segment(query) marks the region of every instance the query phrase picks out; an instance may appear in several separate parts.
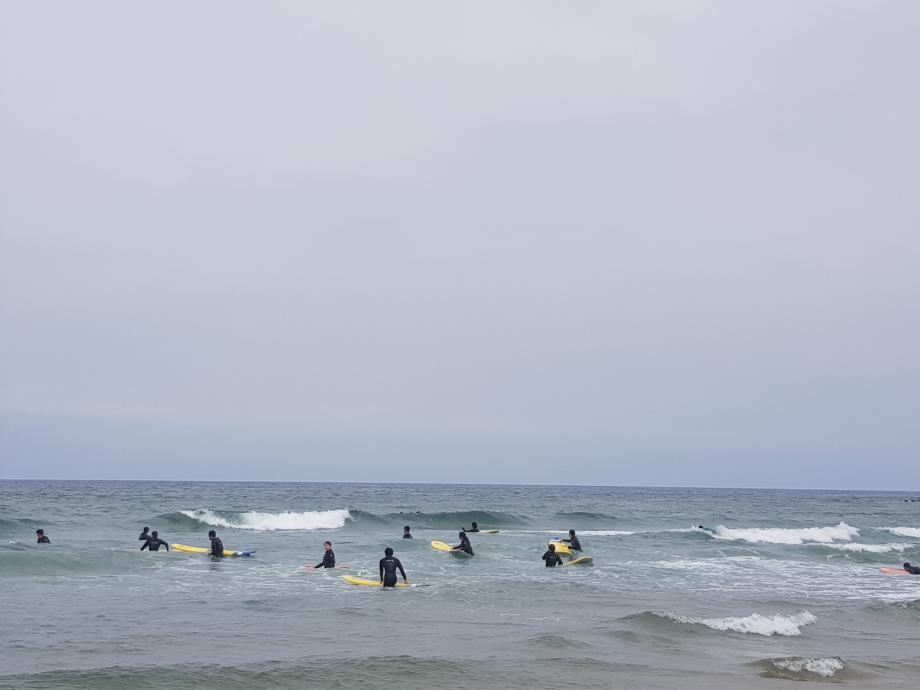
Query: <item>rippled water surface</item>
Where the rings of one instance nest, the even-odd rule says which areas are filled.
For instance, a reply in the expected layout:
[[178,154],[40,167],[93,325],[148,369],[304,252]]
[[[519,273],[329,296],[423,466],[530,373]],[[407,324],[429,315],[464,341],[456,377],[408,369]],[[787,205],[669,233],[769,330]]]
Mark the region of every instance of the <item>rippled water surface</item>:
[[[575,487],[226,483],[76,482],[0,482],[0,687],[300,688],[405,687],[557,687],[564,682],[587,687],[801,687],[801,681],[858,687],[905,687],[920,674],[920,576],[886,577],[878,568],[920,558],[920,504],[893,493]],[[393,546],[416,587],[398,592],[348,586],[337,572],[306,572],[302,565],[319,563],[325,538],[333,541],[338,559],[356,576],[374,577],[384,546]],[[169,542],[205,546],[207,530],[216,528],[227,549],[254,549],[255,557],[218,560],[175,552],[140,553],[137,536],[147,524]],[[540,559],[548,539],[574,527],[595,565],[545,570]],[[456,541],[458,529],[474,519],[497,535],[471,535],[476,556],[468,560],[430,550],[430,540]],[[52,545],[33,544],[37,527],[45,528]],[[416,540],[401,540],[402,525],[411,524]]]

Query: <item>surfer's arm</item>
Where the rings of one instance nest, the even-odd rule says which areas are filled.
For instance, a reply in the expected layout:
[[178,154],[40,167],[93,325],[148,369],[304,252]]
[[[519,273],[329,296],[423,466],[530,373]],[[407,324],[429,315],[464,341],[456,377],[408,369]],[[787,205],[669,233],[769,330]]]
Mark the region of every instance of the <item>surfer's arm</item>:
[[146,540],[142,546],[141,545],[140,551],[142,551],[148,548],[150,543],[148,539],[147,542]]
[[405,582],[406,580],[407,582],[407,577],[404,569],[399,559],[396,559],[396,564]]

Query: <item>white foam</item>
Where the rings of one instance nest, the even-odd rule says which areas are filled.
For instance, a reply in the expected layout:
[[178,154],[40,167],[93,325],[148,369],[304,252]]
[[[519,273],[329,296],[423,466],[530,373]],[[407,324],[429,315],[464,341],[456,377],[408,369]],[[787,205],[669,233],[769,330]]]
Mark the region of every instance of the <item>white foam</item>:
[[832,543],[830,544],[813,544],[811,545],[849,552],[857,552],[884,553],[894,551],[902,552],[913,545],[902,543],[873,544],[851,543]]
[[889,528],[883,528],[898,536],[916,538],[920,539],[920,528],[906,527],[891,527]]
[[806,671],[824,677],[832,677],[836,672],[844,669],[844,665],[841,659],[836,657],[824,658],[800,657],[793,657],[789,658],[772,660],[773,665],[778,668],[796,673],[800,673]]
[[808,611],[802,611],[787,615],[778,614],[771,616],[765,616],[755,613],[745,617],[704,618],[692,618],[675,614],[666,613],[665,616],[681,623],[704,625],[715,630],[757,634],[765,636],[779,635],[784,636],[797,636],[801,634],[800,627],[817,622],[817,618]]
[[752,543],[769,543],[795,545],[807,543],[821,543],[825,544],[837,541],[848,541],[859,534],[859,530],[841,521],[834,527],[816,527],[796,529],[786,528],[759,528],[731,529],[722,525],[716,526],[714,535],[717,539],[746,541]]
[[235,517],[229,519],[216,514],[208,509],[180,511],[185,515],[209,525],[240,529],[256,530],[260,531],[336,529],[343,527],[346,520],[351,518],[349,510],[339,510],[269,513],[252,511],[240,513]]

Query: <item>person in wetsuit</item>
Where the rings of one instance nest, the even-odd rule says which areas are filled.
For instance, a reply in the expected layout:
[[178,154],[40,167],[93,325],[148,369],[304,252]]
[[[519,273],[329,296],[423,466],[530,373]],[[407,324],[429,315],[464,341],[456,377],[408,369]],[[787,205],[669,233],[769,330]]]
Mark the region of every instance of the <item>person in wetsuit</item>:
[[408,525],[404,527],[404,532],[402,536],[403,539],[412,539],[414,538],[410,531],[410,525],[409,527]]
[[460,544],[452,547],[452,550],[457,551],[462,551],[466,553],[471,556],[475,555],[474,554],[471,544],[467,535],[465,531],[459,532]]
[[543,554],[542,558],[545,562],[545,567],[555,567],[558,565],[563,565],[563,561],[559,554],[555,553],[555,546],[552,544],[548,544],[548,550]]
[[41,544],[51,544],[50,540],[44,533],[43,529],[40,528],[36,530],[36,535],[37,539],[36,543]]
[[160,546],[165,546],[167,551],[169,551],[169,544],[165,541],[158,538],[158,531],[152,531],[145,542],[140,549],[142,551],[146,549],[150,551],[158,551]]
[[224,548],[221,540],[217,536],[215,530],[210,530],[208,534],[210,541],[210,555],[213,557],[224,557]]
[[331,541],[324,541],[324,553],[322,561],[313,568],[317,569],[324,568],[331,569],[335,568],[336,563]]
[[379,568],[380,580],[383,587],[394,587],[397,583],[397,569],[402,575],[404,582],[407,582],[407,577],[404,569],[399,559],[394,556],[392,548],[388,547],[385,550],[385,557],[379,561]]
[[570,529],[568,535],[569,533],[569,538],[564,538],[559,541],[569,544],[570,548],[574,551],[582,551],[579,539],[577,537],[574,529]]
[[920,575],[920,566],[912,566],[908,561],[903,564],[903,569],[907,572],[911,574]]
[[478,529],[478,524],[475,520],[471,524],[471,528],[467,529],[463,527],[463,531],[470,533],[476,533],[480,532],[479,527]]
[[150,528],[146,526],[145,526],[142,531],[138,538],[139,541],[145,541],[150,538],[150,533],[149,535]]

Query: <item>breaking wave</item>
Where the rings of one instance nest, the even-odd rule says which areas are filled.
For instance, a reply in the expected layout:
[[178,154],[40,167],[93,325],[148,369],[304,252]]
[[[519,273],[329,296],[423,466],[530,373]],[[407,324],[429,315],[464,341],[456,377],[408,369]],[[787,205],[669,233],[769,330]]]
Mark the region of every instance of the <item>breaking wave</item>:
[[683,624],[701,625],[714,630],[766,636],[797,636],[801,634],[801,627],[817,622],[817,618],[806,609],[789,615],[776,614],[772,616],[766,616],[756,613],[743,617],[697,618],[670,613],[650,613],[649,615]]
[[891,533],[898,536],[914,538],[920,539],[920,528],[906,527],[890,527],[888,528],[882,528],[887,530]]
[[337,529],[342,527],[351,516],[348,510],[336,510],[293,512],[289,511],[274,513],[251,511],[246,512],[218,511],[207,509],[178,511],[180,515],[197,523],[228,528],[262,531],[304,531],[322,529]]
[[839,657],[785,657],[787,658],[764,659],[756,664],[762,668],[762,676],[776,678],[783,678],[793,680],[814,680],[831,678],[836,674],[845,669],[845,665]]
[[751,528],[733,529],[720,525],[715,528],[714,535],[716,539],[744,541],[751,543],[767,543],[791,545],[810,543],[828,544],[838,541],[849,541],[854,537],[859,535],[859,530],[841,521],[835,526],[830,527],[792,528]]

